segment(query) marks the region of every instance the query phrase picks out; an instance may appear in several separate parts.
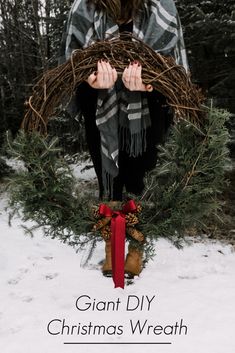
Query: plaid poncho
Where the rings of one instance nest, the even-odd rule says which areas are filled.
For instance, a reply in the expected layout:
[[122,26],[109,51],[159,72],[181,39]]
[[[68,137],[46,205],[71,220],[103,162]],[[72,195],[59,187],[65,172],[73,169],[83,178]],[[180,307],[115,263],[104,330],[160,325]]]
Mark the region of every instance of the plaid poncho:
[[[146,95],[139,92],[129,92],[119,80],[113,88],[106,90],[99,90],[98,95],[96,118],[96,122],[100,132],[101,138],[101,147],[102,163],[104,186],[106,190],[111,189],[113,177],[118,176],[118,157],[120,148],[125,148],[129,155],[134,157],[142,154],[146,147],[145,134],[146,130],[150,125],[150,119]],[[182,30],[179,17],[173,0],[153,0],[145,2],[144,11],[140,12],[133,20],[133,35],[149,45],[154,50],[166,56],[172,55],[178,64],[183,65],[187,70],[187,62]],[[80,48],[85,48],[98,40],[102,40],[119,36],[119,28],[105,12],[97,10],[94,4],[87,4],[87,0],[75,0],[71,8],[63,37],[63,53],[65,61],[69,59],[73,50]]]

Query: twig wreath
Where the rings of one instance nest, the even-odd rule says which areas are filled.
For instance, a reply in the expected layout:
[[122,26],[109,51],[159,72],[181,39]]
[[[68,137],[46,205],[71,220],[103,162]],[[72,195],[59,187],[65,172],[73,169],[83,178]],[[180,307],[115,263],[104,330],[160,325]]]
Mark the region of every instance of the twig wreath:
[[176,64],[172,57],[165,57],[155,52],[148,46],[144,43],[128,34],[124,34],[121,38],[115,38],[111,40],[100,41],[83,50],[74,50],[70,59],[65,63],[45,73],[41,79],[36,84],[33,89],[33,94],[27,103],[27,110],[21,126],[26,130],[35,130],[46,135],[48,119],[53,115],[55,108],[72,96],[77,86],[87,79],[89,75],[97,69],[97,61],[103,58],[109,60],[110,64],[116,69],[118,73],[122,73],[125,68],[131,61],[138,60],[142,66],[142,77],[145,84],[152,84],[154,88],[165,96],[168,104],[172,107],[174,111],[175,121],[182,119],[188,120],[199,127],[203,122],[203,117],[204,113],[201,107],[204,97],[201,92],[191,81],[190,77],[182,66]]
[[[47,128],[49,119],[53,116],[64,101],[71,97],[78,85],[86,79],[96,68],[97,61],[103,58],[109,60],[112,66],[121,74],[126,66],[136,59],[141,63],[144,84],[150,84],[166,97],[167,104],[174,109],[174,123],[164,146],[159,146],[158,162],[155,168],[146,179],[146,188],[141,198],[136,201],[136,209],[141,206],[142,212],[135,216],[132,211],[127,213],[127,227],[135,228],[128,240],[137,239],[142,243],[142,233],[150,239],[156,239],[161,235],[174,240],[183,236],[185,229],[203,223],[204,217],[216,212],[220,207],[217,197],[224,185],[224,167],[227,161],[228,153],[226,146],[229,134],[224,126],[229,114],[223,111],[203,106],[204,97],[199,88],[192,83],[190,76],[183,67],[176,64],[174,58],[161,56],[138,39],[127,36],[98,42],[83,50],[75,50],[67,62],[46,72],[33,88],[33,93],[27,103],[27,107],[18,141],[12,144],[13,155],[23,159],[28,171],[20,174],[12,183],[12,195],[10,205],[14,212],[23,211],[23,220],[35,220],[38,226],[43,226],[45,234],[79,248],[91,243],[93,249],[96,241],[110,236],[109,222],[112,218],[110,214],[104,216],[98,212],[98,206],[89,198],[84,200],[80,193],[75,193],[72,175],[66,162],[59,157],[55,141],[47,138]],[[122,206],[118,205],[119,213]],[[90,211],[93,206],[94,214]]]

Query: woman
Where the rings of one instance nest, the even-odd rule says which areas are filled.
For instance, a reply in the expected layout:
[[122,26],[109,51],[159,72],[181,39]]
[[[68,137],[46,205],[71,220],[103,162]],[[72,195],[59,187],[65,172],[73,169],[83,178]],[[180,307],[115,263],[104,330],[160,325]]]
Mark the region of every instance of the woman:
[[[86,81],[77,88],[77,106],[84,116],[87,142],[99,183],[101,198],[105,192],[111,200],[123,200],[123,190],[137,195],[141,194],[144,188],[144,176],[147,171],[155,167],[157,155],[156,145],[163,141],[172,118],[165,106],[165,98],[153,89],[151,85],[144,85],[141,76],[141,65],[137,62],[132,62],[123,72],[122,77],[118,78],[116,70],[106,60],[102,60],[97,63],[97,71],[91,74]],[[166,56],[173,55],[178,63],[187,67],[187,63],[179,17],[173,0],[75,0],[70,11],[64,35],[63,55],[65,60],[69,59],[74,49],[87,47],[97,41],[119,36],[123,32],[129,32],[150,46],[156,51]],[[138,275],[137,271],[128,271]]]
[[[117,73],[107,61],[102,61],[97,64],[97,72],[90,75],[87,81],[78,88],[77,97],[77,106],[84,116],[87,142],[99,182],[101,198],[104,190],[109,194],[110,199],[121,200],[124,187],[126,191],[139,195],[144,187],[143,179],[146,171],[154,167],[156,160],[156,145],[164,140],[165,134],[171,120],[164,107],[164,98],[158,92],[151,92],[153,87],[144,85],[141,78],[141,66],[137,63],[131,63],[129,67],[124,70],[122,80],[117,78]],[[119,35],[122,31],[129,31],[163,55],[173,55],[179,64],[187,66],[181,26],[173,0],[75,0],[71,8],[64,37],[63,54],[66,60],[70,58],[72,51],[78,48],[85,48],[96,41]],[[124,101],[125,107],[120,103]],[[114,99],[116,104],[113,106]]]

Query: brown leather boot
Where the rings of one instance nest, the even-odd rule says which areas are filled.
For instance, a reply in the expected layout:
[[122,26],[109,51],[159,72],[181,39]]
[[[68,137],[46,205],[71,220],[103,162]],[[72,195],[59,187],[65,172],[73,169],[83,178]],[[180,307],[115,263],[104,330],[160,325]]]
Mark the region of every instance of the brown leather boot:
[[126,257],[125,268],[125,272],[129,278],[133,278],[135,276],[140,274],[142,270],[143,262],[143,258],[142,260],[143,255],[143,251],[138,248],[137,248],[130,245],[128,247],[128,253]]
[[102,269],[103,275],[107,277],[111,277],[112,275],[112,266],[111,249],[111,240],[106,240],[105,243],[105,254],[106,254],[104,263],[103,264]]

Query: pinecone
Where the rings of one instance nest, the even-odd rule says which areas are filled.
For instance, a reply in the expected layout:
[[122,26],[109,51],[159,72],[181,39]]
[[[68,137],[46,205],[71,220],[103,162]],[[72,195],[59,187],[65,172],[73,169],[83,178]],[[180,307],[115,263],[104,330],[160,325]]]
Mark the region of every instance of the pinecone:
[[128,213],[125,218],[126,220],[127,225],[130,226],[135,225],[139,223],[139,220],[136,214],[132,213]]
[[140,232],[140,231],[133,227],[132,226],[128,226],[126,229],[126,233],[131,236],[131,237],[139,242],[144,242],[145,239],[143,233]]
[[99,212],[99,207],[95,207],[93,211],[93,215],[95,219],[97,219],[101,218],[101,216]]
[[109,240],[111,237],[111,229],[109,225],[107,225],[103,227],[100,231],[102,236],[105,241]]
[[107,225],[111,220],[112,217],[105,217],[99,220],[98,221],[93,227],[93,231],[96,231],[101,229]]
[[137,205],[137,210],[136,211],[137,213],[141,213],[143,209],[142,205],[139,203]]

